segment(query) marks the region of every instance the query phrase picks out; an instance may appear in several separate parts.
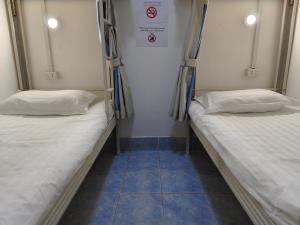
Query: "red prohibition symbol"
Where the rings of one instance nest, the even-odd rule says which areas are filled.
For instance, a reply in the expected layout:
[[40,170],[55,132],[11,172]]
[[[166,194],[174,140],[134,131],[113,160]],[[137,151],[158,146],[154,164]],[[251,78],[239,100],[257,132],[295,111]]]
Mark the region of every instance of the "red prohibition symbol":
[[157,9],[155,7],[151,6],[147,8],[146,13],[147,17],[151,19],[154,19],[157,15]]
[[150,43],[154,43],[156,40],[156,35],[154,33],[150,33],[148,36],[148,40]]

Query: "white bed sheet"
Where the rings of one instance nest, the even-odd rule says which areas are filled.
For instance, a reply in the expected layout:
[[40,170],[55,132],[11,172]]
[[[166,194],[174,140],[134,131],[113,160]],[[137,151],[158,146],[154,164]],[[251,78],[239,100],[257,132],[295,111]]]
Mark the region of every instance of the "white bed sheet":
[[99,102],[91,107],[87,115],[41,117],[11,116],[6,116],[0,115],[0,225],[35,225],[40,224],[41,220],[46,215],[66,186],[72,177],[81,166],[86,158],[92,151],[94,146],[101,135],[107,127],[107,120],[105,112],[105,102]]
[[189,113],[193,122],[203,133],[245,189],[263,206],[265,210],[278,225],[300,225],[300,108],[295,106],[287,107],[280,111],[268,113],[228,114],[203,115],[203,107],[198,103],[192,102]]

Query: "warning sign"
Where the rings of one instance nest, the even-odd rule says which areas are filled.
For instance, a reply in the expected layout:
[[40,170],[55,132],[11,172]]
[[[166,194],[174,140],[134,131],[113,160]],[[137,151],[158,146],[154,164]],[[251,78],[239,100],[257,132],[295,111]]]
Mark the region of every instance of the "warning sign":
[[155,7],[151,6],[152,7],[148,7],[146,13],[148,18],[153,19],[157,16],[157,9]]
[[154,43],[156,40],[156,35],[154,33],[150,33],[148,37],[148,41],[151,43]]
[[168,47],[168,12],[169,14],[168,6],[168,0],[136,0],[136,33],[137,46],[142,47]]

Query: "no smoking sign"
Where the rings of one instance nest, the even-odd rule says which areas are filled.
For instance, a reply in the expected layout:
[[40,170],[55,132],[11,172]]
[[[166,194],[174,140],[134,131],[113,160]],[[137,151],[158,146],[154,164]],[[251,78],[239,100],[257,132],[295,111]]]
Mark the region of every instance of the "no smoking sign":
[[136,28],[136,42],[138,47],[168,47],[168,25],[169,9],[168,0],[135,0]]
[[156,42],[156,35],[154,33],[150,33],[148,36],[148,40],[151,44],[152,43]]
[[147,17],[151,19],[152,19],[156,18],[157,14],[157,9],[155,7],[151,6],[147,8],[146,13]]

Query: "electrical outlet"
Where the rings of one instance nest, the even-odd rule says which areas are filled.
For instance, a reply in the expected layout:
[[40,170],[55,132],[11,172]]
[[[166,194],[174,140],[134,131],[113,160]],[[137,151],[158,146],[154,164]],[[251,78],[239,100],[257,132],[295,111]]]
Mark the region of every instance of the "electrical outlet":
[[253,78],[258,76],[258,70],[255,68],[248,68],[246,71],[246,76],[249,77],[253,77]]
[[59,78],[59,76],[58,72],[46,72],[45,75],[47,80],[50,81],[57,81]]

